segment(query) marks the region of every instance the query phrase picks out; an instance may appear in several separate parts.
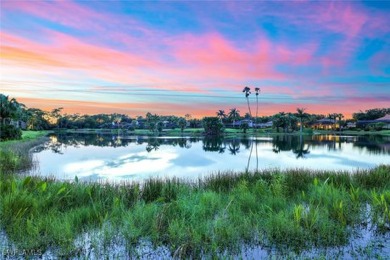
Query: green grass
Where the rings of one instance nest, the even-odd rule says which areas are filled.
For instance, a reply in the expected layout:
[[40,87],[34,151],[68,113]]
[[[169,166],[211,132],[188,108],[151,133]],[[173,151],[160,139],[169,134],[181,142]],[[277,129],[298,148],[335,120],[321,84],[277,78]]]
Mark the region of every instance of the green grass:
[[10,141],[0,142],[0,174],[10,174],[21,171],[30,169],[33,165],[33,160],[29,152],[30,149],[40,144],[44,139],[43,137],[47,135],[50,131],[23,131],[22,138],[21,140],[14,140]]
[[24,142],[34,140],[40,137],[42,137],[47,135],[52,131],[48,131],[44,130],[46,131],[23,131],[22,134],[22,139],[20,140],[0,141],[0,149],[3,148],[5,149],[6,148],[9,146],[20,143],[21,141]]
[[113,232],[109,232],[106,239],[112,239],[112,234],[122,234],[131,249],[142,239],[149,239],[155,246],[164,245],[169,247],[172,254],[184,258],[204,255],[215,256],[226,251],[231,253],[238,252],[242,243],[254,243],[269,246],[302,250],[316,246],[336,246],[345,244],[351,234],[351,227],[360,225],[367,220],[362,217],[368,203],[372,209],[370,214],[375,228],[380,232],[389,232],[390,222],[390,166],[380,166],[375,169],[357,172],[351,175],[345,172],[312,171],[300,170],[280,171],[276,170],[242,174],[222,173],[192,183],[184,182],[175,179],[169,180],[148,179],[143,185],[127,183],[118,184],[65,182],[35,177],[21,177],[14,175],[2,175],[0,185],[0,223],[10,239],[20,248],[28,250],[43,250],[56,245],[64,256],[71,256],[76,250],[73,241],[84,232],[100,229],[109,224]]

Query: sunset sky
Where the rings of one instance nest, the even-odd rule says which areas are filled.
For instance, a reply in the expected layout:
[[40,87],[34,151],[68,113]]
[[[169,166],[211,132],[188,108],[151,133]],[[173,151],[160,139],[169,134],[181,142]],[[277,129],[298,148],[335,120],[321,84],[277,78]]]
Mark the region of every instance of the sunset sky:
[[[131,116],[144,115],[149,112],[166,115],[173,114],[183,116],[188,113],[195,117],[214,114],[220,109],[238,108],[243,115],[247,111],[245,98],[242,90],[244,86],[261,88],[259,115],[268,115],[283,111],[294,111],[298,107],[305,107],[309,113],[344,113],[348,118],[353,112],[380,107],[390,107],[390,1],[268,1],[264,2],[222,1],[166,1],[160,2],[100,1],[0,1],[1,82],[0,93],[14,97],[29,107],[48,109],[62,106],[67,113],[125,113]],[[256,96],[252,95],[250,101],[254,104]]]

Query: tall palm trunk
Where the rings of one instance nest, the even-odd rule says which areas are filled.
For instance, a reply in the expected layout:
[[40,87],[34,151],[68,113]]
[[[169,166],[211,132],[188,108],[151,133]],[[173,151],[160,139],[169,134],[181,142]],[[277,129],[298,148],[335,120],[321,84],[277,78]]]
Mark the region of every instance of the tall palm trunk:
[[257,130],[258,122],[258,95],[256,95],[256,128]]
[[249,103],[249,98],[247,97],[246,96],[248,108],[251,119],[252,117],[251,111]]

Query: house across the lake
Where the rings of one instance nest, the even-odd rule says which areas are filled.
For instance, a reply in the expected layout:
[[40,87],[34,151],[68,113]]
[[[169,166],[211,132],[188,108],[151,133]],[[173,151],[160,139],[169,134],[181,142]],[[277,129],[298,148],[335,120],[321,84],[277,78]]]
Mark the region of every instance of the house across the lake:
[[368,125],[378,123],[382,123],[384,124],[383,128],[386,129],[390,129],[390,114],[388,114],[380,118],[373,120],[360,120],[356,122],[357,127],[363,128],[364,127]]
[[252,121],[254,120],[245,119],[244,120],[236,121],[233,126],[233,124],[225,124],[226,128],[227,127],[239,128],[242,124],[247,123],[250,128],[268,128],[273,126],[273,122],[271,121],[269,121],[265,123],[256,123]]
[[258,128],[269,128],[273,126],[273,121],[269,121],[265,123],[260,123],[256,125]]
[[336,124],[336,120],[334,119],[328,118],[324,118],[319,120],[318,120],[312,125],[314,129],[318,129],[325,130],[334,128],[338,128],[338,124]]
[[240,128],[243,123],[246,122],[247,122],[249,127],[253,127],[254,124],[253,124],[252,120],[245,119],[243,120],[236,121],[232,123],[229,123],[225,124],[225,127],[230,128]]
[[356,128],[356,122],[349,122],[346,124],[346,128],[350,129],[351,128]]

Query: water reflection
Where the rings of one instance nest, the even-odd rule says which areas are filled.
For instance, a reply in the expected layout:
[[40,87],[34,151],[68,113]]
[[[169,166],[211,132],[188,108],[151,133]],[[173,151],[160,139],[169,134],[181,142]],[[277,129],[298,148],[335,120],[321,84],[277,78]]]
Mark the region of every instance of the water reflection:
[[141,179],[156,174],[161,177],[178,176],[191,178],[204,174],[227,170],[255,170],[273,167],[286,168],[340,169],[345,170],[373,167],[382,163],[389,163],[390,145],[390,137],[382,136],[359,137],[353,136],[333,136],[329,135],[315,136],[289,136],[285,135],[270,137],[244,138],[233,138],[229,139],[217,138],[183,137],[176,138],[170,137],[153,137],[141,136],[121,137],[113,135],[87,134],[61,134],[51,136],[51,141],[42,146],[38,147],[34,151],[40,167],[40,174],[47,175],[55,175],[60,178],[71,178],[75,175],[91,179],[110,178],[136,178]]
[[157,151],[161,145],[169,145],[186,149],[190,149],[193,143],[202,142],[202,147],[205,152],[214,152],[223,153],[227,150],[230,154],[235,155],[239,153],[241,148],[249,150],[253,141],[257,144],[272,142],[273,152],[276,153],[292,151],[299,158],[303,158],[310,153],[310,149],[318,147],[325,147],[330,151],[343,150],[343,144],[352,144],[354,148],[375,154],[390,154],[390,136],[342,136],[326,135],[304,136],[296,136],[282,135],[271,138],[235,138],[231,139],[217,138],[183,137],[174,138],[170,137],[149,137],[141,136],[129,138],[112,135],[86,134],[61,134],[51,136],[51,142],[45,146],[37,149],[37,152],[50,148],[53,152],[62,153],[62,149],[71,146],[75,147],[86,146],[113,147],[125,147],[131,144],[135,144],[140,145],[147,144],[145,149],[149,152]]

